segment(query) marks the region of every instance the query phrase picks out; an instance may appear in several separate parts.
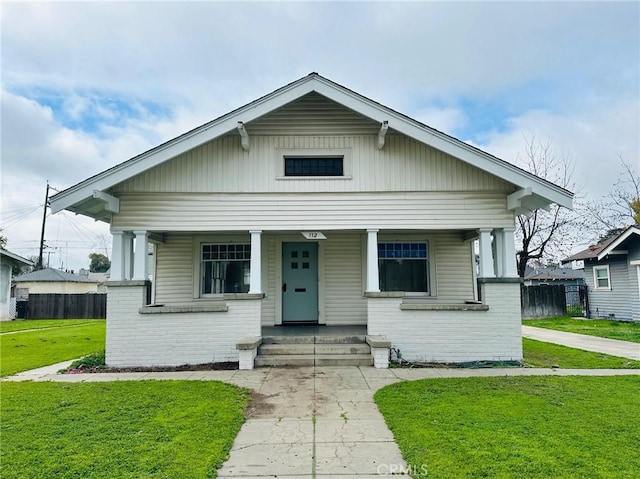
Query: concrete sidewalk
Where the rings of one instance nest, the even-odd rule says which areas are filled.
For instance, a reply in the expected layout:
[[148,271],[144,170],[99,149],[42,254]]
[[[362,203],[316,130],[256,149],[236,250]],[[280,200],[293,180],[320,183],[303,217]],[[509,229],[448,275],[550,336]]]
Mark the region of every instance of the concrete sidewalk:
[[137,380],[216,380],[252,389],[255,397],[247,413],[247,419],[236,438],[229,457],[217,474],[220,479],[285,477],[289,479],[315,478],[366,479],[401,474],[407,471],[407,466],[383,418],[373,400],[374,393],[380,388],[400,381],[434,378],[445,378],[552,375],[556,376],[587,375],[591,376],[640,375],[640,370],[594,370],[521,368],[489,369],[375,369],[371,367],[331,367],[263,368],[251,370],[166,372],[144,373],[110,373],[63,375],[55,374],[65,363],[2,378],[7,381],[95,382]]
[[597,352],[630,359],[640,360],[640,343],[617,340],[587,335],[565,332],[542,328],[522,325],[522,337],[562,345],[588,351]]

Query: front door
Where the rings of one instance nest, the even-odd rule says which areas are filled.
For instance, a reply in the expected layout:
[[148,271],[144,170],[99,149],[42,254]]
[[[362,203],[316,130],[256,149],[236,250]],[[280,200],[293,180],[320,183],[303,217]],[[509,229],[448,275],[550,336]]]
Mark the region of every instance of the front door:
[[318,319],[318,244],[311,242],[302,243],[283,243],[282,257],[283,261],[282,269],[283,273],[282,296],[282,322],[305,322],[316,323]]

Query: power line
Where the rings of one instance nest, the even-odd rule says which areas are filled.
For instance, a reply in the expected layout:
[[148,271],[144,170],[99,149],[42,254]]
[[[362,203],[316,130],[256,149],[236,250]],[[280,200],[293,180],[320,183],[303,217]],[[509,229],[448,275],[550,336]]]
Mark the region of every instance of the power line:
[[38,205],[30,210],[22,213],[23,214],[18,214],[10,215],[9,219],[3,216],[3,221],[9,222],[3,226],[2,229],[5,230],[13,226],[18,223],[31,214],[36,211],[44,205]]

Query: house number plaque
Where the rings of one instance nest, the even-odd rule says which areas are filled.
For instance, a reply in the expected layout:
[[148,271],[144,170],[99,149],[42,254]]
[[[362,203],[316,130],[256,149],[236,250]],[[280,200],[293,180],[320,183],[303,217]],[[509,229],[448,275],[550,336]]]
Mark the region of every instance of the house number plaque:
[[326,239],[326,236],[321,232],[316,232],[310,231],[312,232],[302,232],[302,235],[308,240],[322,240]]

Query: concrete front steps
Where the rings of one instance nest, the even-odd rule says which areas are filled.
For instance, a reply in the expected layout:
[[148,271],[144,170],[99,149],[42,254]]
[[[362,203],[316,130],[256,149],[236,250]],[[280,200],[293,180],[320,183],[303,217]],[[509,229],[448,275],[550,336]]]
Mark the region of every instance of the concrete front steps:
[[262,337],[262,343],[259,347],[257,355],[254,366],[373,366],[373,359],[370,346],[365,342],[365,336],[331,336],[321,335],[319,336],[268,336]]

